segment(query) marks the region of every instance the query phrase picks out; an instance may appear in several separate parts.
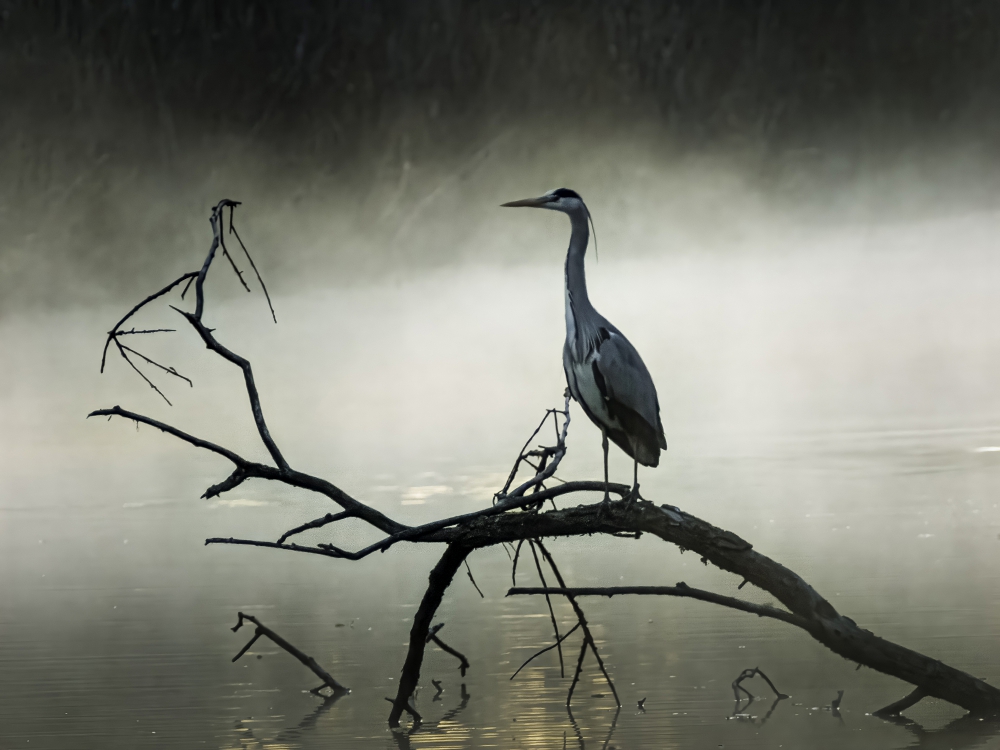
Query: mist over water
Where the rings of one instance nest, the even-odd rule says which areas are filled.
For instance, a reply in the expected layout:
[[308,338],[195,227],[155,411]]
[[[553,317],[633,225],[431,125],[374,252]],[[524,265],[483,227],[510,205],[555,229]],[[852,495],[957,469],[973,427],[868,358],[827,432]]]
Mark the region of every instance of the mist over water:
[[[1000,549],[1000,348],[991,103],[964,58],[941,66],[943,79],[968,81],[965,100],[936,80],[924,95],[890,64],[911,37],[869,36],[879,78],[867,95],[832,74],[826,92],[846,109],[837,121],[789,77],[787,95],[773,77],[791,41],[725,85],[709,62],[758,15],[739,15],[689,48],[686,100],[671,66],[638,42],[632,5],[564,25],[539,4],[539,28],[509,17],[493,36],[469,30],[500,22],[491,15],[444,20],[428,5],[402,34],[392,13],[359,17],[374,40],[365,65],[301,44],[335,84],[295,73],[276,55],[260,96],[289,88],[265,118],[246,77],[234,77],[226,116],[183,88],[185,63],[202,53],[164,51],[152,36],[153,73],[100,41],[121,18],[89,37],[72,7],[50,30],[18,4],[0,32],[0,85],[10,95],[0,156],[10,179],[0,202],[0,718],[1,747],[687,747],[996,747],[995,725],[970,721],[933,736],[962,712],[929,699],[907,712],[920,725],[894,726],[866,714],[906,694],[910,686],[844,661],[791,627],[692,601],[633,598],[582,602],[624,704],[619,714],[589,658],[570,715],[554,651],[507,680],[527,656],[552,641],[544,602],[505,596],[512,564],[502,548],[474,552],[469,562],[484,599],[460,571],[439,612],[444,638],[473,662],[464,680],[449,655],[429,649],[416,704],[428,723],[410,737],[387,730],[385,696],[394,694],[414,612],[439,551],[412,544],[354,563],[263,549],[203,545],[208,536],[268,539],[331,510],[326,500],[256,481],[208,502],[199,495],[230,472],[227,463],[147,427],[84,417],[116,403],[265,462],[237,370],[206,351],[167,304],[152,304],[135,325],[178,330],[143,338],[138,350],[192,378],[194,385],[146,370],[174,405],[170,407],[115,355],[98,374],[105,333],[136,301],[201,263],[209,245],[208,209],[223,196],[243,201],[235,223],[269,286],[279,323],[273,324],[257,283],[248,296],[221,259],[209,273],[206,321],[225,345],[251,359],[270,430],[293,467],[321,476],[406,524],[485,507],[545,409],[562,405],[563,261],[570,228],[557,213],[502,209],[498,204],[565,185],[581,192],[595,219],[599,252],[587,251],[588,284],[593,304],[635,343],[656,382],[669,449],[658,468],[639,471],[643,494],[731,530],[798,573],[860,626],[990,681],[1000,675],[997,560]],[[659,541],[587,537],[550,543],[570,585],[692,585],[736,596],[738,581]],[[353,693],[325,704],[308,693],[313,676],[265,640],[231,664],[249,634],[229,632],[240,610],[252,613],[314,657]],[[562,480],[600,477],[600,433],[574,404]],[[762,698],[734,715],[730,684],[740,671],[759,665],[791,699],[772,706],[765,684],[749,685]],[[433,55],[424,68],[375,64],[440,46],[419,36],[434,25],[454,42],[454,80]],[[265,28],[239,14],[216,18],[218,38],[233,44],[243,26],[299,44],[279,14]],[[358,549],[378,537],[351,521],[301,539]],[[805,22],[779,2],[756,36],[765,50]],[[745,124],[783,101],[796,118],[769,129]],[[533,62],[548,63],[551,81],[516,87]],[[631,461],[612,450],[611,480],[630,479]],[[52,84],[48,100],[24,86],[25,71]],[[488,61],[510,62],[509,76],[479,77]],[[645,19],[653,37],[682,17]],[[687,29],[710,28],[711,15],[689,17]],[[573,626],[572,610],[558,602],[560,628]],[[534,584],[535,572],[522,560],[517,582]],[[737,595],[768,603],[768,594],[745,586]],[[564,654],[571,675],[578,644],[571,638]],[[844,690],[840,719],[826,708]],[[895,80],[898,99],[878,96]],[[484,38],[497,49],[472,54]]]

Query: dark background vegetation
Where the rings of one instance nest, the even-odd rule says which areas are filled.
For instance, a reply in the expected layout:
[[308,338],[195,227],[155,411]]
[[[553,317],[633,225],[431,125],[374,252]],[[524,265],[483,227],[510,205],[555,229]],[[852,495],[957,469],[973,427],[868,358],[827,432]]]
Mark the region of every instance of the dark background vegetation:
[[[543,146],[577,138],[588,144],[632,137],[641,122],[643,138],[675,153],[734,153],[751,173],[770,177],[787,153],[811,154],[806,167],[835,186],[856,176],[856,167],[909,158],[915,153],[965,148],[961,179],[990,187],[1000,109],[1000,3],[971,0],[880,1],[718,0],[587,2],[509,1],[285,2],[161,0],[115,2],[0,0],[0,267],[4,304],[84,302],[161,276],[181,248],[203,237],[206,209],[221,193],[309,213],[334,203],[350,217],[339,225],[344,238],[366,226],[373,234],[356,249],[353,266],[373,272],[399,261],[391,246],[427,193],[447,175],[459,172],[499,134],[520,127],[515,141]],[[464,238],[444,233],[435,246],[454,246]],[[318,238],[325,231],[316,223],[304,233]],[[420,167],[420,179],[405,180],[408,170]],[[990,205],[988,188],[973,200]]]

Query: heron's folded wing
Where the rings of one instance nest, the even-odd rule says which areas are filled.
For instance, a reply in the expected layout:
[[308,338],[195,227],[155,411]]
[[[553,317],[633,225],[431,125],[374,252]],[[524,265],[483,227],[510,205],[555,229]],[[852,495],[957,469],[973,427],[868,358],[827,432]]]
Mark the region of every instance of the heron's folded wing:
[[595,374],[599,374],[611,406],[622,406],[634,413],[645,422],[652,434],[652,441],[661,448],[666,448],[659,412],[658,401],[654,384],[638,352],[622,334],[615,331],[599,344],[598,355],[594,362]]

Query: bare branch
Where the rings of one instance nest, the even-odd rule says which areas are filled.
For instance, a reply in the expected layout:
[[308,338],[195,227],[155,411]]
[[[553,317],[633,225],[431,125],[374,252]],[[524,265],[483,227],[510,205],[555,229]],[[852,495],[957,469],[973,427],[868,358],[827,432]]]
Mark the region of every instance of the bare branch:
[[[570,708],[572,698],[576,687],[582,674],[584,660],[589,646],[588,640],[585,636],[582,641],[577,663],[575,669],[573,678],[567,694],[566,707]],[[579,626],[583,622],[578,622]]]
[[259,627],[251,639],[231,660],[234,663],[240,659],[256,642],[264,633]]
[[408,702],[418,682],[431,621],[443,597],[444,592],[450,584],[456,572],[471,550],[460,545],[449,544],[441,558],[429,575],[428,587],[414,618],[410,633],[409,647],[398,685],[397,695],[389,717],[389,726],[398,726],[401,715],[407,708]]
[[233,210],[231,207],[230,211],[229,228],[229,232],[235,235],[243,251],[251,265],[261,286],[268,304],[274,323],[277,323],[274,309],[266,286],[251,256],[235,228],[233,224]]
[[137,312],[149,303],[166,294],[183,281],[192,279],[196,277],[197,273],[191,272],[183,275],[166,286],[157,292],[149,296],[135,306],[121,319],[114,325],[109,333],[103,349],[102,355],[100,372],[104,372],[107,350],[110,344],[123,324]]
[[346,518],[352,517],[354,513],[347,511],[343,511],[335,514],[327,514],[321,518],[306,523],[285,532],[278,540],[277,544],[282,544],[289,537],[314,528],[319,528]]
[[[567,594],[567,599],[573,608],[584,634],[584,649],[589,646],[611,691],[618,709],[622,705],[613,682],[605,666],[582,609],[574,596]],[[553,557],[539,538],[535,543],[545,559],[546,559],[561,588],[566,588],[565,583]],[[573,691],[572,685],[567,700],[567,708],[570,704]],[[578,664],[578,670],[582,666],[583,656],[581,655]],[[574,678],[574,687],[579,677],[579,672]]]
[[[557,413],[562,413],[564,418],[562,430],[560,434],[557,446],[553,451],[551,463],[531,479],[526,481],[505,497],[520,497],[528,490],[542,483],[554,474],[566,452],[565,441],[570,422],[569,406],[570,396],[567,392],[565,399],[564,410]],[[538,498],[539,493],[532,498],[542,501],[549,498]],[[554,420],[557,412],[553,411]]]
[[210,499],[235,488],[251,476],[245,468],[238,466],[231,475],[221,482],[211,486],[202,494],[202,499]]
[[[565,678],[564,662],[558,625],[554,612],[550,596],[546,593],[545,598],[556,640],[555,644],[557,648],[560,668],[560,676]],[[530,548],[539,578],[543,587],[547,588],[547,584],[535,548],[534,542],[529,540]]]
[[712,603],[765,617],[781,620],[802,628],[807,628],[808,624],[804,618],[768,605],[760,605],[730,597],[690,587],[680,581],[676,586],[632,586],[608,587],[546,588],[519,587],[510,589],[506,595],[561,595],[569,597],[580,596],[602,596],[611,597],[617,595],[643,595],[670,596],[691,598]]
[[484,594],[478,586],[473,575],[467,558],[464,563],[466,569],[467,575],[470,581],[476,590],[479,594],[481,598],[485,598]]
[[233,658],[234,662],[242,656],[261,635],[266,636],[278,646],[292,655],[308,668],[336,693],[349,692],[349,689],[342,685],[320,666],[314,659],[303,652],[269,628],[265,626],[254,616],[239,612],[237,624],[231,629],[235,632],[241,628],[245,620],[252,622],[256,627],[256,632],[252,640]]
[[911,707],[928,695],[922,688],[916,687],[913,691],[903,698],[876,711],[872,712],[874,716],[885,717],[897,716],[903,711]]
[[[539,656],[557,647],[581,626],[578,621],[573,627],[564,634],[554,643],[538,651],[531,656],[513,673],[509,679],[513,680],[520,671],[532,661]],[[561,676],[564,676],[564,672]]]
[[[497,498],[505,496],[509,489],[515,478],[521,462],[525,460],[528,448],[531,442],[540,431],[546,422],[553,413],[552,410],[547,410],[545,415],[533,432],[526,441],[513,465],[504,486],[501,491],[497,493]],[[558,425],[556,425],[557,441],[558,443]]]
[[230,450],[191,435],[169,425],[139,414],[125,410],[117,405],[109,409],[101,409],[91,412],[87,417],[100,416],[119,416],[131,420],[149,425],[197,447],[211,451],[228,459],[238,466],[249,467],[250,463]]
[[220,245],[224,256],[229,262],[239,281],[247,293],[251,291],[243,277],[242,273],[229,253],[224,240],[224,232],[220,236]]
[[113,336],[120,336],[138,334],[150,334],[162,332],[176,332],[176,329],[152,329],[138,330],[133,327],[133,328],[127,331],[118,330],[113,332]]
[[752,678],[758,675],[764,679],[775,694],[777,700],[787,699],[789,696],[778,691],[771,680],[758,667],[743,670],[737,678],[732,682],[732,687],[736,701],[741,700],[738,691],[742,690],[752,701],[755,697],[745,688],[741,684],[744,680]]
[[436,644],[439,648],[457,658],[460,662],[459,667],[461,675],[463,678],[471,665],[465,655],[442,641],[437,634],[443,627],[445,623],[440,623],[431,629],[424,643],[432,642]]
[[[307,476],[296,472],[286,472],[271,476],[259,472],[270,467],[252,466],[255,477],[279,479],[293,486],[305,487],[327,494],[342,506],[355,509],[356,516],[385,531],[385,525],[371,520],[377,516],[395,527],[391,535],[356,552],[341,550],[330,545],[321,545],[321,549],[253,540],[226,538],[207,538],[205,544],[238,544],[306,552],[357,561],[375,552],[383,552],[401,541],[422,542],[447,542],[455,537],[459,529],[465,529],[471,522],[492,516],[497,516],[554,497],[580,491],[604,492],[605,484],[599,481],[587,481],[569,482],[554,488],[549,488],[531,496],[515,498],[487,508],[414,527],[407,527],[397,523],[368,507],[349,498],[337,489],[337,497],[319,488],[319,484],[300,484],[293,481],[297,477]],[[626,485],[610,484],[609,488],[612,493],[626,496],[631,489]],[[492,546],[493,542],[485,542],[477,546]],[[531,514],[515,514],[529,519]],[[309,477],[313,482],[320,483],[324,481]],[[457,527],[454,531],[448,527]]]
[[162,365],[139,352],[121,343],[116,340],[116,344],[120,350],[123,349],[134,354],[150,364],[174,376],[187,382],[193,388],[193,382],[188,378],[180,374],[175,368]]
[[516,587],[516,577],[517,567],[521,549],[524,542],[524,540],[519,540],[512,561],[512,572],[511,585]]
[[134,364],[125,351],[125,347],[118,342],[117,339],[114,339],[116,345],[122,357],[140,376],[168,405],[172,406],[172,404],[169,400],[151,380]]

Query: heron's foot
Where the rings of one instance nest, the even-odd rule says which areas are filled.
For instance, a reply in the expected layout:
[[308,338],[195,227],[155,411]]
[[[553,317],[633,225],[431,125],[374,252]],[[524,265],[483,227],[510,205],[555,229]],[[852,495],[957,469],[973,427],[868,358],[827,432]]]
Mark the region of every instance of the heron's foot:
[[626,509],[631,509],[635,502],[642,499],[639,490],[639,485],[635,484],[627,495],[623,499]]
[[610,514],[611,508],[611,501],[609,493],[606,491],[605,497],[598,506],[597,517],[596,521],[600,522],[604,520],[605,516]]

